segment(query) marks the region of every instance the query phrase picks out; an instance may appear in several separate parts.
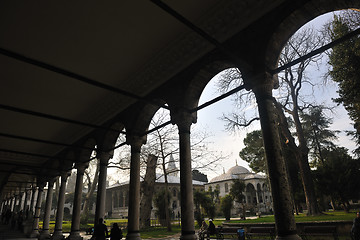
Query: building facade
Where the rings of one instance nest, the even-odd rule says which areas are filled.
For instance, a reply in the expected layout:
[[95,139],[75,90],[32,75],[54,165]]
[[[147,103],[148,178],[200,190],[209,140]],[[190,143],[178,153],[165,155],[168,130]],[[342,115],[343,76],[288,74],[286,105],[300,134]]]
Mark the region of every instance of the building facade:
[[[115,218],[128,218],[129,191],[129,181],[121,183],[118,183],[111,186],[106,189],[106,210],[108,217]],[[180,200],[180,184],[179,169],[176,167],[174,159],[173,160],[172,155],[166,171],[170,174],[167,174],[168,188],[170,195],[170,199],[169,203],[171,208],[171,218],[180,218],[181,209]],[[165,188],[165,180],[164,175],[157,173],[155,182],[153,198],[160,192]],[[204,185],[207,183],[201,181],[193,180],[193,190],[204,190]],[[157,210],[153,201],[152,205],[151,218],[153,219],[157,218],[156,214]],[[142,192],[141,195],[142,198]]]
[[[205,191],[207,191],[211,188],[212,189],[219,189],[219,196],[223,197],[231,192],[230,191],[234,179],[238,179],[242,180],[245,184],[245,190],[243,193],[245,197],[245,209],[248,214],[253,214],[268,213],[273,211],[272,202],[272,198],[268,182],[266,176],[250,172],[249,170],[241,166],[236,165],[228,170],[227,172],[212,179],[211,179],[209,183],[205,184]],[[239,203],[234,202],[234,207],[232,211],[232,216],[239,216],[241,207]]]

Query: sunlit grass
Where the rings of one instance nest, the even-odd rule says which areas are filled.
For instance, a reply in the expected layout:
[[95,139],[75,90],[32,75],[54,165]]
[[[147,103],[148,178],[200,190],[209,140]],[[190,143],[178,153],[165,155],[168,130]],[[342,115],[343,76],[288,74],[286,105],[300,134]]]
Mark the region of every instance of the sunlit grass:
[[[347,213],[343,211],[328,211],[330,212],[325,212],[321,215],[317,216],[308,216],[305,214],[294,215],[296,222],[307,222],[330,221],[352,221],[356,215],[354,211]],[[181,232],[181,227],[177,224],[172,226],[172,232],[168,232],[166,227],[150,227],[146,229],[141,229],[141,238],[145,239],[160,238],[173,235]],[[221,219],[214,219],[214,224],[219,227],[223,222],[236,223],[274,223],[274,215],[264,215],[259,218],[253,219],[239,220],[235,220],[225,221]],[[127,231],[126,227],[127,223],[127,219],[105,219],[105,223],[109,228],[116,222],[122,228],[124,236],[126,236]],[[71,228],[71,221],[63,221],[63,232],[70,232]],[[53,232],[55,225],[55,221],[50,221],[50,232]],[[93,226],[93,223],[88,223],[87,226],[82,226],[82,228],[91,227]],[[42,222],[41,220],[38,227],[42,228]],[[197,224],[195,223],[196,228],[198,228]]]
[[[307,216],[306,214],[302,213],[298,215],[294,215],[295,217],[295,221],[298,222],[307,222],[328,221],[352,221],[355,217],[356,215],[354,211],[347,213],[343,211],[328,211],[330,212],[325,212],[322,214],[318,216]],[[264,223],[275,222],[274,215],[266,215],[268,216],[263,216],[259,218],[254,219],[238,220],[232,220],[228,222],[232,223]],[[221,224],[221,222],[217,224]]]

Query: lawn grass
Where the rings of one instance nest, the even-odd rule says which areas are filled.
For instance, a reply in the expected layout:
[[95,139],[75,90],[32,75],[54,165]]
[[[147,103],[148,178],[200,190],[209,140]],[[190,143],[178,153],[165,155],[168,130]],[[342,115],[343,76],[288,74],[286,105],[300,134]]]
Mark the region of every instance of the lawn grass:
[[[298,215],[294,215],[295,217],[295,221],[298,222],[308,222],[329,221],[351,221],[355,218],[356,214],[355,211],[349,212],[350,213],[346,213],[343,211],[328,211],[330,212],[325,212],[322,214],[318,216],[307,216],[306,214],[302,213]],[[274,215],[268,215],[258,218],[254,219],[238,220],[231,220],[228,222],[233,223],[270,223],[275,222],[274,217]]]
[[[347,213],[343,211],[328,211],[330,212],[325,212],[321,215],[317,216],[308,216],[304,214],[295,215],[295,222],[307,222],[330,221],[352,221],[356,215],[355,211]],[[145,239],[160,238],[168,236],[174,235],[181,232],[181,227],[177,224],[172,226],[172,232],[168,232],[166,227],[162,227],[158,226],[154,227],[150,227],[146,229],[141,229],[141,238]],[[267,215],[259,218],[254,219],[238,220],[239,219],[227,221],[225,222],[232,223],[274,223],[274,215]],[[122,228],[124,236],[126,236],[127,230],[125,226],[127,225],[127,219],[105,219],[105,223],[109,228],[116,222]],[[70,232],[71,228],[71,221],[63,221],[63,232]],[[226,220],[218,219],[214,219],[214,224],[219,227]],[[50,232],[53,232],[55,225],[55,221],[50,221]],[[82,228],[93,227],[93,223],[88,223],[87,226],[82,226]],[[42,228],[42,222],[41,220],[38,227]],[[196,229],[200,228],[195,222]]]

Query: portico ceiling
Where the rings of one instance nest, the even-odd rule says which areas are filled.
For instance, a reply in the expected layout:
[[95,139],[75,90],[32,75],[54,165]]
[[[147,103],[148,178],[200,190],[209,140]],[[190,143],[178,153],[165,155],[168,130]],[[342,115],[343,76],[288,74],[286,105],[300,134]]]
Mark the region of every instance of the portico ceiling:
[[[137,101],[158,89],[179,73],[186,70],[195,62],[215,50],[215,46],[151,1],[147,0],[123,1],[67,1],[69,2],[19,0],[19,1],[0,1],[0,169],[0,190],[4,196],[34,181],[40,169],[44,170],[51,159],[66,148],[89,134]],[[250,33],[248,29],[267,14],[278,11],[280,6],[294,1],[278,0],[225,0],[173,0],[164,2],[221,44],[242,33],[245,28]],[[113,87],[118,90],[111,90],[90,84],[94,82]],[[41,142],[34,139],[60,143],[64,145]],[[92,126],[77,124],[68,120],[81,122]],[[48,169],[49,174],[57,174],[53,169]],[[295,1],[300,5],[305,1]],[[260,34],[263,29],[256,29]],[[138,97],[128,97],[133,94]],[[118,93],[123,91],[127,94]]]

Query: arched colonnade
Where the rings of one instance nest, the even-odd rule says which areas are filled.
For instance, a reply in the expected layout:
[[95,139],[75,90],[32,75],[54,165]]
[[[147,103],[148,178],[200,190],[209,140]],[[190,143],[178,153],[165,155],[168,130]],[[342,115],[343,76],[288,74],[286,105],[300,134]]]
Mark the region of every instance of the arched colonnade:
[[[131,145],[131,162],[128,211],[129,215],[127,239],[141,239],[139,224],[140,208],[140,154],[142,145],[146,143],[146,135],[151,119],[160,107],[168,108],[171,119],[171,123],[177,125],[179,133],[181,195],[181,224],[182,228],[181,239],[196,239],[194,220],[194,211],[191,167],[190,128],[197,120],[197,109],[200,96],[207,83],[219,72],[230,67],[238,67],[242,73],[246,90],[252,90],[256,97],[265,147],[271,188],[277,233],[277,239],[300,239],[296,232],[295,220],[292,214],[292,205],[288,181],[278,133],[272,98],[272,89],[277,86],[276,70],[278,57],[283,46],[292,34],[308,21],[324,13],[345,8],[360,8],[360,1],[322,0],[309,0],[297,5],[296,1],[291,4],[284,4],[282,13],[256,21],[262,32],[252,32],[248,29],[221,44],[232,51],[233,55],[229,55],[218,49],[211,52],[194,63],[191,67],[175,76],[171,80],[147,97],[149,101],[136,103],[131,107],[104,125],[107,129],[98,129],[76,144],[82,148],[75,148],[59,154],[63,161],[54,161],[54,167],[60,171],[55,175],[61,176],[61,184],[57,209],[63,209],[66,179],[72,167],[76,168],[77,174],[70,239],[80,239],[80,228],[81,194],[84,172],[94,150],[101,163],[100,167],[95,219],[105,217],[105,193],[108,161],[112,158],[119,132],[126,135],[126,144]],[[33,197],[31,203],[35,208],[33,216],[33,228],[30,235],[45,238],[50,236],[48,228],[51,205],[52,187],[54,180],[42,177],[41,170],[32,190],[32,196],[37,192],[37,199],[36,203]],[[43,231],[39,232],[38,225],[40,213],[41,193],[47,183],[49,188],[46,204]],[[62,239],[62,211],[58,211],[56,219],[55,231],[51,239]],[[8,207],[13,208],[20,195],[20,190],[13,196],[9,196],[1,205],[2,210]],[[259,26],[272,18],[265,28]],[[25,199],[31,196],[27,190]]]

